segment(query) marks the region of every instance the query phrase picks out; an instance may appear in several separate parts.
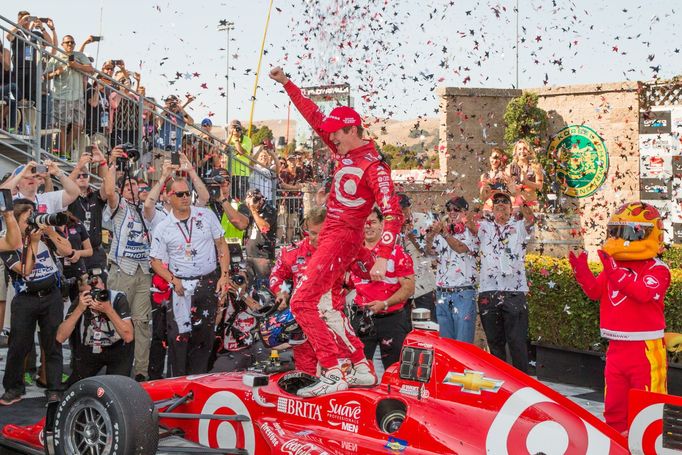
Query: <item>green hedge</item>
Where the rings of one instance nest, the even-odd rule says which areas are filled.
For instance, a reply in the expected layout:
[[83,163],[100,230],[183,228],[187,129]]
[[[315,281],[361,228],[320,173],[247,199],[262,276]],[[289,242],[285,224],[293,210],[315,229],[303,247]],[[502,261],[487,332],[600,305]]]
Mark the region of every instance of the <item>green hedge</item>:
[[[606,344],[599,334],[599,302],[591,301],[587,298],[575,280],[567,259],[533,255],[528,255],[526,262],[530,291],[528,295],[529,311],[529,328],[531,340],[539,343],[585,350],[603,350]],[[667,331],[682,332],[682,269],[671,269],[672,280],[665,299],[665,308]],[[596,274],[602,270],[601,263],[590,263],[590,267]]]

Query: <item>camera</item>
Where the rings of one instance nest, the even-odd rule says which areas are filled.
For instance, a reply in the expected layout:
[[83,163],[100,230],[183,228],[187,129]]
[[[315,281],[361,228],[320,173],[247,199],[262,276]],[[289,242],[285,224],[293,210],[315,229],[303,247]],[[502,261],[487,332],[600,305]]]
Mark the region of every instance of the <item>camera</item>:
[[117,158],[116,162],[117,170],[122,172],[126,172],[129,168],[131,163],[137,162],[140,157],[140,152],[131,144],[127,143],[119,146],[125,152],[126,156]]
[[110,300],[110,293],[108,289],[102,289],[95,287],[102,279],[103,272],[101,268],[93,268],[89,273],[87,283],[91,288],[90,295],[94,300],[102,302]]
[[110,300],[110,292],[108,289],[92,288],[90,292],[91,297],[96,301],[101,302],[105,302]]
[[69,219],[68,215],[64,212],[57,212],[59,213],[47,214],[38,214],[34,213],[30,216],[28,220],[28,224],[29,230],[35,230],[47,226],[62,226],[66,224]]
[[7,189],[0,189],[0,212],[3,212],[13,210],[13,201],[12,197],[11,190]]
[[220,189],[221,184],[228,180],[228,178],[218,174],[212,176],[206,177],[203,180],[204,184],[206,185],[209,192],[210,197],[215,200],[219,199],[221,194]]
[[32,173],[35,174],[42,174],[47,172],[48,170],[47,166],[40,164],[39,164],[34,167],[33,166]]

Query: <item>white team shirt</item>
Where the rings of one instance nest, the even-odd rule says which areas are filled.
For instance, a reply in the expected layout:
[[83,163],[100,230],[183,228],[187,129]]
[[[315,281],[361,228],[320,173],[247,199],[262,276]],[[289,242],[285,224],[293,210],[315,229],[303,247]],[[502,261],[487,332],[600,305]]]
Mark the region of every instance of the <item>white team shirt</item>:
[[467,228],[461,233],[456,233],[452,236],[457,240],[465,244],[469,248],[469,253],[458,253],[451,248],[443,236],[439,235],[434,239],[433,246],[435,253],[438,258],[438,266],[436,276],[436,285],[439,287],[452,287],[473,286],[476,284],[478,276],[476,255],[478,251],[478,243],[476,238]]
[[526,248],[530,238],[532,230],[527,229],[523,220],[510,219],[505,225],[501,226],[494,222],[485,220],[480,222],[478,234],[481,260],[479,284],[479,292],[495,291],[528,292],[528,287],[525,268],[525,260]]
[[224,231],[216,215],[209,209],[192,206],[189,218],[184,222],[179,221],[172,212],[155,227],[153,235],[150,257],[169,264],[169,269],[173,275],[181,277],[199,276],[208,274],[214,271],[217,266],[215,240],[224,238]]
[[[63,205],[63,200],[64,190],[60,190],[43,193],[37,193],[33,201],[36,205],[36,213],[43,214],[51,214],[64,211],[68,208]],[[30,199],[18,192],[14,198],[15,200],[21,198]]]

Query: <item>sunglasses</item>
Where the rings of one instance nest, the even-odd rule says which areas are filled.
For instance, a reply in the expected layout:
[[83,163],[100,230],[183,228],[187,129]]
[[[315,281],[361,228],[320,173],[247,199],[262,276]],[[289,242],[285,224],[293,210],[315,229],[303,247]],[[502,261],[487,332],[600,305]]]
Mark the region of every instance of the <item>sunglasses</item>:
[[73,41],[65,41],[61,44],[66,45],[73,45],[76,43]]
[[148,186],[141,186],[140,188],[139,186],[139,191],[142,192],[149,192],[151,188]]
[[181,198],[186,197],[190,197],[190,191],[178,191],[173,193],[176,197]]
[[89,174],[81,173],[77,175],[77,178],[88,178],[89,176]]
[[626,241],[635,241],[642,240],[648,237],[651,233],[654,227],[652,223],[631,223],[617,224],[608,224],[607,229],[608,237],[622,239]]
[[509,204],[511,203],[509,199],[505,198],[496,198],[492,201],[494,205],[497,204]]

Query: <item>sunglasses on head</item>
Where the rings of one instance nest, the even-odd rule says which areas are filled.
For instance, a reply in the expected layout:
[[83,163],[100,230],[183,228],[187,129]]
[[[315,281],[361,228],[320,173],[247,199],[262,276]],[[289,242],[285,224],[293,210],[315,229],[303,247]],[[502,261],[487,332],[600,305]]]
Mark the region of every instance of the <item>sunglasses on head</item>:
[[191,191],[177,191],[173,193],[176,197],[181,198],[185,197],[189,197],[191,193],[189,192]]
[[653,223],[645,223],[627,222],[620,224],[611,223],[607,225],[607,233],[608,237],[622,239],[626,241],[636,241],[646,239],[653,230]]

